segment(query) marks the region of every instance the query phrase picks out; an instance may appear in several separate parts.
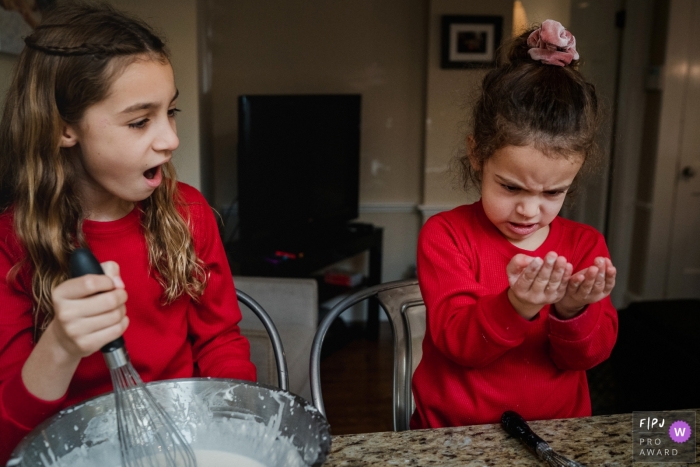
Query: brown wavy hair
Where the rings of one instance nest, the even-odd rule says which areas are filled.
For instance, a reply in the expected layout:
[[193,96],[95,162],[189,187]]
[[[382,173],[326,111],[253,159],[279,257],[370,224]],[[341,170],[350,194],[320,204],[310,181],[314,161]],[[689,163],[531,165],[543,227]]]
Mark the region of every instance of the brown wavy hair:
[[[77,162],[68,149],[59,147],[63,123],[76,124],[81,120],[86,109],[106,98],[113,80],[130,64],[139,59],[157,60],[169,64],[169,55],[163,40],[145,23],[105,4],[73,3],[60,5],[47,13],[42,22],[25,40],[26,46],[19,56],[0,124],[0,211],[13,210],[14,228],[29,256],[11,270],[9,279],[15,278],[20,268],[28,262],[33,266],[32,293],[35,304],[34,314],[37,331],[41,332],[53,318],[52,289],[69,277],[68,261],[71,252],[79,246],[86,246],[82,225],[85,215],[77,189]],[[170,303],[185,293],[197,301],[206,286],[207,275],[202,263],[196,255],[190,230],[188,209],[178,195],[175,170],[170,162],[163,166],[164,181],[151,196],[139,204],[148,249],[149,263],[163,289],[163,303]]]
[[595,87],[578,71],[579,60],[575,60],[569,65],[563,67],[544,64],[531,58],[528,54],[527,38],[537,27],[532,27],[500,48],[498,65],[485,76],[471,115],[471,134],[474,144],[458,159],[459,171],[463,187],[467,190],[472,186],[481,187],[481,171],[472,168],[472,159],[479,168],[499,149],[508,146],[521,146],[532,145],[546,155],[553,157],[561,156],[566,157],[583,156],[583,166],[579,174],[593,170],[601,164],[602,156],[596,137],[602,118]]

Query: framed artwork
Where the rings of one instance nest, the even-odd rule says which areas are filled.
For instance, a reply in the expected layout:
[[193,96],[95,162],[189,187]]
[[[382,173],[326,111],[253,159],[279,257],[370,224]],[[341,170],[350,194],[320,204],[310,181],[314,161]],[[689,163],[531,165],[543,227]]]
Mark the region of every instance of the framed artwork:
[[451,69],[477,68],[494,66],[496,61],[496,53],[501,41],[503,17],[499,16],[469,16],[443,15],[441,19],[441,68]]
[[32,30],[40,23],[42,16],[42,12],[51,7],[55,4],[55,0],[0,0],[0,52],[12,54],[19,54],[24,46],[24,37],[32,33]]

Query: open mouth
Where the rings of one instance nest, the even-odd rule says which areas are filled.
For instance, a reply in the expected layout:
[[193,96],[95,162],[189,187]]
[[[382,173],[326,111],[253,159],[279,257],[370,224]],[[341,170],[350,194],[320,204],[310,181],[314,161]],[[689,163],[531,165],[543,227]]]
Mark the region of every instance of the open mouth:
[[144,176],[148,179],[152,179],[156,176],[159,166],[148,169],[144,172]]

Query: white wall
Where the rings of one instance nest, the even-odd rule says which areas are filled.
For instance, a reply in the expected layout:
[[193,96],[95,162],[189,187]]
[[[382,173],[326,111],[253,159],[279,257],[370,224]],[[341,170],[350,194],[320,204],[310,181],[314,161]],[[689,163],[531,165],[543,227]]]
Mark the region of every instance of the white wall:
[[530,23],[541,23],[549,18],[560,22],[566,27],[570,27],[570,20],[571,0],[521,0],[523,6],[526,12],[527,18]]
[[468,119],[471,109],[470,103],[488,69],[440,69],[440,23],[442,15],[494,15],[503,16],[503,40],[509,38],[512,27],[513,0],[495,0],[488,2],[453,0],[431,0],[430,5],[428,32],[428,43],[426,101],[426,124],[423,199],[421,208],[425,218],[436,212],[478,200],[478,194],[474,193],[467,195],[461,188],[455,179],[455,174],[451,169],[454,159],[464,153]]
[[204,1],[208,47],[211,52],[211,129],[205,136],[212,144],[216,207],[230,206],[236,194],[237,97],[242,94],[301,93],[361,93],[362,100],[360,209],[361,219],[385,227],[384,280],[399,279],[415,260],[415,248],[419,218],[412,207],[421,203],[427,6],[425,0],[357,0],[349,2],[271,0],[263,2],[256,0]]
[[[358,0],[351,2],[257,0],[192,0],[139,2],[135,0],[112,0],[115,5],[142,16],[162,30],[169,40],[184,111],[178,123],[182,144],[175,161],[181,179],[196,186],[211,182],[211,200],[218,208],[232,201],[235,175],[235,97],[242,92],[362,92],[365,102],[362,157],[361,220],[385,226],[384,280],[401,278],[415,260],[415,243],[421,221],[412,208],[418,204],[427,214],[473,200],[452,183],[452,176],[447,172],[451,159],[462,151],[470,90],[477,86],[484,71],[444,70],[439,68],[439,15],[444,14],[503,14],[505,35],[509,34],[512,1],[479,2],[475,0]],[[613,16],[622,1],[521,0],[531,23],[551,18],[560,20],[576,34],[584,61],[583,70],[594,81],[612,110],[619,31],[613,27]],[[209,41],[216,67],[209,77],[216,95],[208,97],[215,106],[209,121],[197,118],[198,97],[197,6],[214,19],[199,30]],[[597,181],[590,193],[570,215],[600,227],[605,210],[604,181]],[[622,220],[612,232],[614,238],[610,246],[613,257],[629,259],[630,229]],[[619,170],[636,171],[636,165],[623,162],[636,153],[634,129],[618,129],[618,142],[632,149],[620,151]],[[0,101],[4,98],[15,57],[0,53]],[[211,143],[212,157],[200,151],[198,139]],[[641,41],[626,45],[626,54],[639,53]],[[627,204],[613,201],[613,214],[627,209]],[[203,173],[200,166],[209,157],[210,173]],[[627,267],[624,261],[618,261],[618,271]],[[620,291],[625,290],[622,276]]]

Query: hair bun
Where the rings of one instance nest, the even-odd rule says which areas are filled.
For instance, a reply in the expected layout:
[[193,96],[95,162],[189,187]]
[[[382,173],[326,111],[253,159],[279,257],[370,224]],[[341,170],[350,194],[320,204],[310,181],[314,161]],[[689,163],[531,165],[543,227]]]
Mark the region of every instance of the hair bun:
[[527,39],[528,51],[529,56],[533,59],[549,65],[562,66],[568,65],[574,60],[579,60],[579,55],[576,49],[576,41],[574,36],[570,32],[566,30],[562,24],[554,20],[545,20],[539,28],[531,32]]

